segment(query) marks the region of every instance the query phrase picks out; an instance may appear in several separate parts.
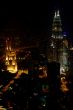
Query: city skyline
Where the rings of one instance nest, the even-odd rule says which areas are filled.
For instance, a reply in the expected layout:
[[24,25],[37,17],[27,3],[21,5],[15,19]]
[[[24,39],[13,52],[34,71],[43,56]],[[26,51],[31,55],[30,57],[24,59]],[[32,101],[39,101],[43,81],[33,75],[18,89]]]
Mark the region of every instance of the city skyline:
[[41,36],[41,38],[43,33],[47,33],[48,27],[49,29],[49,34],[50,32],[51,26],[54,13],[56,9],[59,9],[60,11],[63,27],[64,28],[63,30],[67,32],[68,36],[70,36],[72,38],[73,33],[72,32],[72,18],[71,14],[73,14],[68,12],[71,12],[72,8],[71,3],[66,1],[59,1],[58,3],[58,0],[53,0],[50,2],[51,1],[39,3],[38,2],[36,3],[25,3],[25,5],[22,5],[21,1],[19,6],[19,3],[16,7],[16,5],[12,7],[11,5],[9,6],[0,8],[0,36],[15,36],[13,37],[18,36],[24,36],[25,39],[29,39],[31,38],[32,40],[32,37],[36,37]]
[[44,2],[36,2],[30,3],[27,1],[28,3],[17,2],[16,4],[12,4],[7,6],[6,4],[1,8],[0,6],[0,60],[0,108],[5,108],[6,110],[10,109],[17,110],[49,110],[55,108],[53,109],[64,110],[73,110],[73,106],[72,101],[73,103],[73,50],[72,43],[73,45],[72,33],[73,35],[72,26],[72,18],[71,11],[70,2],[55,0],[50,0],[52,1]]

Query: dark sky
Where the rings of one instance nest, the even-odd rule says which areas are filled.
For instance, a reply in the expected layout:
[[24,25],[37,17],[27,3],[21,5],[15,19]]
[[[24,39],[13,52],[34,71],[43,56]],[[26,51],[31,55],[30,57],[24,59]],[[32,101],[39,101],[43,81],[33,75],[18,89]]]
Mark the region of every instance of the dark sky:
[[1,35],[6,36],[29,36],[27,37],[31,36],[35,36],[42,35],[44,33],[46,33],[48,28],[49,28],[50,31],[51,28],[52,20],[55,9],[58,9],[59,8],[61,16],[63,26],[63,30],[66,31],[67,31],[69,37],[69,34],[72,38],[73,32],[73,16],[72,18],[73,14],[73,7],[71,1],[72,0],[66,1],[68,0],[59,1],[61,0],[48,0],[48,2],[46,2],[46,0],[39,2],[38,1],[32,2],[27,1],[27,3],[23,2],[25,3],[18,1],[20,2],[15,3],[11,3],[7,5],[3,5],[1,9],[0,7],[0,37]]

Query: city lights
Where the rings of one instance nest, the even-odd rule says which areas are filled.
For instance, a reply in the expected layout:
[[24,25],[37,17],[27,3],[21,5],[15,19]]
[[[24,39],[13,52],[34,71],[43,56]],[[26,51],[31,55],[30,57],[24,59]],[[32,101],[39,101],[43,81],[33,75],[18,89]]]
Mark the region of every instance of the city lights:
[[[6,59],[5,64],[6,62],[7,70],[11,73],[16,73],[17,72],[17,68],[16,55],[15,50],[14,52],[11,48],[11,40],[10,42],[8,38],[8,42],[6,39],[6,48],[7,46],[6,53]],[[10,44],[9,45],[9,43],[10,43]]]
[[[64,32],[64,28],[62,24],[64,24],[62,16],[59,14],[62,14],[61,9],[51,10],[51,8],[49,12],[51,18],[54,20],[50,19],[47,22],[47,20],[45,16],[44,15],[41,21],[39,18],[41,14],[41,12],[37,20],[33,20],[38,17],[37,16],[31,17],[32,15],[29,18],[32,18],[32,20],[30,19],[24,21],[27,23],[23,23],[22,25],[26,24],[24,29],[22,29],[22,27],[18,19],[21,17],[17,17],[15,25],[17,27],[13,26],[9,31],[8,33],[6,29],[6,33],[2,35],[7,37],[2,38],[1,36],[0,39],[0,110],[49,110],[51,107],[51,110],[54,108],[56,110],[73,110],[73,103],[72,105],[73,99],[73,45],[72,41],[68,38],[66,32]],[[10,21],[10,18],[9,16],[8,22],[9,21],[12,22],[15,18],[12,17],[12,20]],[[30,21],[34,22],[34,27]],[[36,23],[37,25],[36,30],[35,27]],[[26,14],[24,14],[26,19],[27,17],[26,18]],[[48,22],[50,23],[48,27]],[[45,23],[42,21],[46,21]],[[36,13],[37,12],[33,13],[36,14]],[[11,25],[10,23],[8,24]],[[46,23],[47,25],[44,24]],[[24,32],[21,31],[23,30]],[[23,19],[24,20],[24,16]]]

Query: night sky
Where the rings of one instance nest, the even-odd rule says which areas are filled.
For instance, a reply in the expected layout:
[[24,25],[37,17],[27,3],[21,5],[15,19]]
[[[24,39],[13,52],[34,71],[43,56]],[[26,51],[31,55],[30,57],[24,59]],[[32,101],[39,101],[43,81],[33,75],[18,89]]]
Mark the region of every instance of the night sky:
[[20,2],[15,3],[11,3],[7,5],[3,5],[2,8],[0,6],[0,36],[24,36],[26,39],[31,37],[31,38],[35,36],[36,37],[40,36],[43,37],[45,36],[41,36],[46,34],[48,29],[49,29],[48,33],[49,31],[50,33],[52,21],[54,13],[55,10],[58,9],[60,10],[61,18],[62,19],[63,31],[66,31],[68,35],[68,37],[69,35],[71,39],[73,35],[73,16],[72,18],[73,14],[73,7],[71,1],[63,0],[64,1],[56,0],[48,0],[48,2],[45,1],[45,0],[41,2],[35,1],[36,2],[31,2],[27,1],[27,3],[23,2],[25,3],[18,1]]

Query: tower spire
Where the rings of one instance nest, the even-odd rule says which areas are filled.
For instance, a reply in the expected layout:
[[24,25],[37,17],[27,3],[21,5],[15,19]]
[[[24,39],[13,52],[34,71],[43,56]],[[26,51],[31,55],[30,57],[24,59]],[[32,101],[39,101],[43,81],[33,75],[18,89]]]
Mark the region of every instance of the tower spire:
[[11,46],[11,42],[9,38],[7,38],[6,41],[6,48],[7,52],[9,49],[11,51],[12,50]]
[[57,14],[57,16],[60,16],[59,11],[58,9]]
[[58,9],[56,12],[55,10],[55,14],[54,18],[59,17],[60,17],[60,14]]
[[52,26],[52,37],[58,39],[63,39],[62,28],[61,20],[59,10],[55,11],[55,13]]

